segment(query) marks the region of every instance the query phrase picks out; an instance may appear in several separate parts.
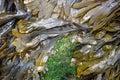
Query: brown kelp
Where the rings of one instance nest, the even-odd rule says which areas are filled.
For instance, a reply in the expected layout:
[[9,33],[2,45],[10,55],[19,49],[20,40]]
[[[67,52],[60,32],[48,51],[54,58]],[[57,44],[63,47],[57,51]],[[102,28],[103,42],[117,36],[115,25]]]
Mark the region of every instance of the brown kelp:
[[46,62],[49,57],[52,54],[51,51],[57,41],[69,34],[76,33],[73,37],[72,43],[78,43],[77,50],[73,54],[73,58],[71,63],[78,66],[77,71],[77,75],[80,80],[112,80],[112,79],[116,80],[120,80],[120,64],[119,66],[120,60],[120,0],[0,0],[0,79],[7,80],[40,80],[41,76],[38,73],[46,70],[45,65]]

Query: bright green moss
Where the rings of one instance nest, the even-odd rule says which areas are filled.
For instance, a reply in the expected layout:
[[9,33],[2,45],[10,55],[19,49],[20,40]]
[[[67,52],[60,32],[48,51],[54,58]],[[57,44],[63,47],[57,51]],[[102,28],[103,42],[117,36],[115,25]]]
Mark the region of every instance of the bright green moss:
[[75,47],[75,43],[74,45],[70,42],[72,38],[71,34],[70,36],[69,36],[65,38],[64,38],[57,42],[53,50],[57,50],[57,54],[54,55],[50,57],[46,64],[49,70],[48,71],[45,75],[45,80],[61,80],[63,76],[64,78],[66,75],[70,75],[75,76],[76,74],[76,66],[71,66],[70,64],[72,56],[72,51],[70,49]]

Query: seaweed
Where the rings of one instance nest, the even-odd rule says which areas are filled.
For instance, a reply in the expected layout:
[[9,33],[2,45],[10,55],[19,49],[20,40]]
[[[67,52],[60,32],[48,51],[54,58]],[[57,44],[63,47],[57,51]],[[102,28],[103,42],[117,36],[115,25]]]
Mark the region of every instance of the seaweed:
[[[73,53],[69,48],[68,51],[73,54],[70,55],[73,57],[68,60],[69,63],[71,59],[71,64],[77,67],[77,78],[74,79],[87,80],[112,80],[112,79],[116,80],[120,80],[120,70],[119,66],[120,60],[120,1],[118,0],[0,0],[0,79],[11,80],[36,80],[43,79],[43,75],[47,71],[46,67],[51,67],[48,65],[46,66],[46,62],[49,61],[49,57],[54,55],[53,54],[52,50],[55,44],[60,40],[71,34],[73,35],[73,39],[71,41],[70,45],[66,47],[76,47]],[[63,73],[60,79],[66,80],[67,79],[73,79],[73,75],[68,73],[65,74]],[[68,64],[66,67],[72,69]],[[74,45],[74,43],[77,44],[78,45]],[[64,58],[64,55],[61,56]],[[57,47],[58,49],[61,47]],[[60,62],[59,60],[57,64]]]

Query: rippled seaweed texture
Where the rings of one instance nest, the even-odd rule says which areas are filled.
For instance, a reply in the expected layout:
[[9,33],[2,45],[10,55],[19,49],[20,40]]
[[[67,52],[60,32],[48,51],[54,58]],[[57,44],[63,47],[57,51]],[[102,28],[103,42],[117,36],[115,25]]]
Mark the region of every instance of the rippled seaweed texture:
[[[119,69],[114,69],[115,74],[111,73],[109,73],[107,74],[107,69],[109,69],[108,72],[112,70],[108,68],[113,68],[115,64],[117,65],[115,66],[119,67],[119,63],[118,65],[119,61],[120,53],[119,48],[120,50],[119,43],[119,39],[118,39],[115,41],[109,42],[105,42],[101,40],[95,40],[93,36],[92,38],[91,36],[87,34],[88,35],[84,35],[87,38],[82,39],[83,35],[78,35],[80,36],[76,38],[78,39],[78,41],[80,44],[80,49],[78,51],[74,52],[73,56],[76,60],[75,64],[79,65],[78,66],[77,71],[78,77],[80,77],[80,79],[85,80],[83,79],[87,80],[88,78],[92,79],[96,79],[94,80],[101,78],[103,80],[104,80],[104,78],[109,80],[114,79],[120,78],[119,77]],[[107,75],[111,76],[113,77],[108,77],[103,75]],[[97,75],[101,74],[100,75],[102,76],[95,76]],[[118,62],[117,64],[116,62],[117,62]],[[81,46],[82,45],[84,46]]]
[[73,40],[72,42],[77,42],[79,45],[77,49],[79,49],[73,53],[73,58],[72,60],[74,64],[78,66],[77,71],[77,76],[82,80],[95,79],[106,80],[106,79],[110,80],[112,79],[119,80],[120,76],[119,62],[120,56],[120,45],[119,47],[120,41],[120,1],[118,0],[28,0],[0,0],[0,75],[0,79],[9,80],[19,80],[32,79],[39,80],[40,78],[38,72],[46,71],[44,66],[48,58],[52,55],[51,51],[57,41],[67,35],[71,33],[78,32],[77,36]]

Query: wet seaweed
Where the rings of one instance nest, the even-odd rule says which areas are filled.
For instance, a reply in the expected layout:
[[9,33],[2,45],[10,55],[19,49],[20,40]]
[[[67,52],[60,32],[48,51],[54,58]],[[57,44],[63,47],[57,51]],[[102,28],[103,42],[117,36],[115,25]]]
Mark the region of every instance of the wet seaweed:
[[[0,0],[0,79],[9,80],[40,80],[41,78],[38,72],[46,72],[45,64],[50,56],[53,56],[51,51],[57,41],[63,38],[69,34],[74,34],[73,39],[70,44],[77,43],[78,45],[76,49],[73,54],[73,58],[70,63],[77,66],[77,77],[81,80],[89,80],[87,79],[94,80],[120,80],[120,70],[119,66],[120,60],[120,1],[118,0]],[[67,75],[63,77],[64,79]]]

